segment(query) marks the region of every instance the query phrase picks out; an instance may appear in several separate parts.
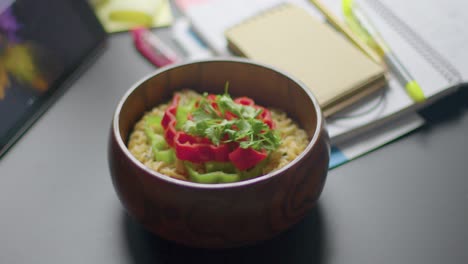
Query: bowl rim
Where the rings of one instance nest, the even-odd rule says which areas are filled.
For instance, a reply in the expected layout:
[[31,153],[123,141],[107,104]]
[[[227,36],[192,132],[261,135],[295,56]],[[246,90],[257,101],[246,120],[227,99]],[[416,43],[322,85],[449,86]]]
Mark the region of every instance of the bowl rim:
[[[119,147],[126,156],[138,167],[150,175],[171,184],[175,184],[183,187],[187,187],[199,189],[216,189],[237,188],[261,182],[267,181],[284,172],[297,163],[308,153],[317,142],[322,129],[325,125],[324,120],[320,106],[316,98],[303,82],[292,76],[288,72],[281,70],[274,66],[244,58],[224,57],[220,56],[215,58],[191,60],[162,67],[144,76],[126,91],[119,101],[114,111],[112,123],[112,132]],[[300,88],[305,91],[309,98],[312,102],[316,110],[317,129],[315,129],[314,133],[307,146],[296,158],[281,168],[264,175],[241,181],[229,183],[219,183],[215,184],[199,183],[179,180],[150,169],[132,155],[125,143],[123,142],[119,127],[119,119],[121,110],[128,97],[139,87],[145,82],[156,75],[177,68],[199,63],[222,62],[228,62],[250,64],[256,66],[265,68],[276,72],[297,83]]]

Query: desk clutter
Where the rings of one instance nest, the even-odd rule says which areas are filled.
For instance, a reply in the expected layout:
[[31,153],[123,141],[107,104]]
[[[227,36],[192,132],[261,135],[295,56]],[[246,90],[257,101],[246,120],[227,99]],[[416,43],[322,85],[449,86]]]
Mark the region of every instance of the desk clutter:
[[[433,29],[423,13],[408,13],[420,4],[427,6],[432,18],[444,17],[445,13],[464,9],[467,4],[451,2],[440,6],[436,0],[410,3],[414,8],[406,8],[407,3],[403,0],[345,0],[341,1],[331,0],[176,0],[171,4],[181,15],[169,23],[173,39],[186,53],[186,59],[195,59],[216,56],[241,56],[272,65],[283,71],[289,72],[307,85],[317,98],[327,119],[327,128],[333,144],[331,168],[335,167],[371,151],[414,130],[424,124],[424,120],[417,114],[418,110],[445,95],[455,91],[460,83],[468,78],[458,73],[463,69],[468,72],[466,60],[453,55],[453,50],[458,50],[468,38],[468,34],[460,33],[447,37],[451,44],[441,43],[435,48],[430,45],[451,29],[459,27],[465,16],[457,16]],[[372,22],[380,34],[375,35],[375,31],[357,30],[361,25],[349,19],[351,15],[361,18],[361,12]],[[386,39],[382,47],[392,51],[390,58],[380,50],[375,50],[375,40]]]
[[[411,97],[411,87],[407,87],[398,80],[398,73],[383,65],[383,72],[388,82],[384,83],[381,74],[382,64],[372,66],[363,56],[348,57],[342,54],[338,58],[313,60],[314,52],[323,50],[323,56],[333,54],[338,50],[349,55],[335,45],[342,45],[346,51],[353,41],[348,40],[358,38],[367,45],[370,37],[364,38],[356,32],[345,15],[346,11],[350,11],[350,1],[319,0],[240,0],[236,1],[222,0],[176,0],[175,4],[191,25],[188,35],[194,35],[202,42],[201,46],[210,51],[215,56],[242,56],[271,63],[286,71],[296,72],[300,79],[309,85],[316,95],[323,105],[323,111],[327,118],[327,128],[333,144],[330,168],[336,167],[388,143],[422,126],[425,121],[417,114],[418,110],[445,95],[456,91],[458,85],[468,76],[461,76],[459,72],[463,69],[468,73],[468,64],[455,56],[450,56],[450,62],[445,58],[453,52],[446,47],[462,47],[468,38],[467,34],[456,34],[451,45],[439,45],[438,49],[431,47],[431,43],[441,34],[446,34],[447,29],[461,23],[464,16],[447,23],[440,23],[440,28],[434,29],[423,13],[415,13],[408,10],[418,10],[417,6],[423,4],[429,7],[432,17],[446,17],[445,13],[463,9],[465,4],[452,2],[441,6],[437,1],[415,1],[410,4],[415,8],[408,9],[405,0],[356,0],[360,8],[374,24],[391,49],[412,76],[419,84],[426,99],[423,103]],[[317,39],[317,28],[326,35],[342,35],[344,41],[331,41],[326,45]],[[329,86],[336,81],[338,88],[329,89],[335,96],[327,96],[320,93],[324,90],[314,78],[323,78],[325,85]],[[358,82],[345,88],[351,81],[345,78],[346,74],[361,70],[361,78],[354,76]],[[340,60],[347,67],[332,69],[325,67],[330,60]],[[351,93],[361,100],[351,100],[346,96]],[[370,64],[363,68],[354,66],[360,63]],[[326,77],[322,70],[329,73],[332,77]],[[354,33],[353,38],[349,37],[348,31]],[[419,32],[425,33],[424,37],[419,37]],[[283,16],[286,12],[298,12]],[[288,7],[284,8],[284,3],[289,3]],[[311,15],[306,17],[302,11]],[[383,62],[386,57],[379,57]],[[268,26],[274,30],[267,30]]]
[[[463,1],[451,2],[440,6],[436,0],[423,1],[430,16],[412,13],[406,10],[418,10],[418,1],[407,3],[403,0],[357,0],[361,11],[371,20],[410,74],[421,85],[423,94],[427,99],[423,102],[414,101],[407,92],[415,87],[405,87],[397,80],[399,76],[375,60],[363,47],[355,42],[348,32],[355,28],[349,22],[349,14],[353,14],[352,1],[314,0],[177,0],[173,2],[165,0],[89,0],[89,6],[84,2],[80,7],[89,23],[97,48],[105,37],[103,29],[110,33],[133,30],[136,26],[143,26],[149,30],[132,31],[137,51],[158,67],[178,61],[170,46],[156,36],[157,28],[169,28],[172,37],[186,53],[185,59],[197,59],[215,56],[244,56],[257,61],[273,65],[279,69],[291,73],[308,86],[317,98],[327,119],[327,129],[333,144],[331,168],[369,152],[421,126],[425,122],[415,111],[456,90],[459,84],[468,78],[458,72],[468,72],[467,55],[461,48],[468,39],[466,31],[460,29],[461,25],[468,23],[463,15],[457,15],[433,28],[426,17],[443,18],[446,13],[457,14],[468,6]],[[20,129],[30,119],[20,118],[13,132],[3,129],[7,135],[0,140],[1,149],[6,149],[25,131]],[[15,15],[21,9],[3,10],[0,5],[0,15],[11,20],[11,14]],[[0,23],[0,33],[15,41],[10,32],[18,29],[9,27],[3,29]],[[6,97],[11,90],[0,87],[0,99]],[[32,109],[29,113],[37,116],[44,108]],[[0,103],[0,107],[8,108],[4,98]],[[94,8],[95,17],[91,14],[90,5]],[[176,7],[181,15],[173,15]],[[98,18],[102,25],[94,26]],[[0,80],[3,85],[11,83]],[[2,118],[4,125],[8,121]],[[438,44],[433,49],[432,43]]]
[[[169,45],[165,45],[166,38],[157,38],[158,28],[164,28],[185,53],[184,59],[198,59],[216,56],[242,56],[276,66],[280,70],[289,72],[307,85],[317,98],[327,119],[327,129],[333,144],[331,168],[337,166],[377,148],[423,125],[425,121],[416,113],[419,109],[454,91],[468,79],[468,55],[465,51],[468,33],[463,27],[468,23],[468,19],[463,12],[468,6],[467,1],[441,1],[371,0],[235,0],[91,0],[75,3],[71,0],[50,2],[50,7],[58,13],[51,16],[45,10],[42,18],[35,18],[39,13],[29,14],[30,10],[42,11],[44,7],[32,1],[23,0],[21,5],[11,0],[0,6],[0,135],[0,153],[4,153],[52,102],[52,95],[64,84],[50,85],[57,76],[67,76],[79,70],[76,66],[92,58],[103,45],[108,33],[126,32],[142,25],[146,30],[132,30],[136,50],[158,67],[180,61]],[[58,56],[63,49],[64,59],[47,55],[49,45]],[[69,44],[53,41],[58,38],[71,41],[77,37],[82,41]],[[355,21],[372,21],[374,29],[369,30],[368,23],[355,23]],[[56,23],[49,18],[62,18],[66,23]],[[23,68],[34,69],[27,74],[17,71]],[[28,109],[10,115],[11,109]],[[67,61],[71,67],[60,66],[60,61]],[[376,45],[384,48],[369,53]],[[50,34],[55,36],[44,38],[39,34]],[[46,30],[29,30],[37,26]],[[67,38],[64,34],[72,34],[75,38]],[[414,12],[424,5],[424,11]]]

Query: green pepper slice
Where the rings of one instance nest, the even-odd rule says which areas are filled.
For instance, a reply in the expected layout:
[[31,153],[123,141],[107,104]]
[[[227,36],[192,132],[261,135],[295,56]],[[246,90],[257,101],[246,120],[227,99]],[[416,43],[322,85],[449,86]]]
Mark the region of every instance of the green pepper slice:
[[205,173],[199,173],[195,170],[193,168],[188,162],[185,163],[189,175],[191,180],[198,183],[206,183],[210,184],[217,183],[227,183],[236,182],[240,180],[240,178],[239,174],[235,173],[227,173],[220,171],[216,171]]
[[161,161],[169,164],[174,163],[175,159],[175,154],[173,149],[169,149],[165,150],[159,150],[152,153],[154,153],[154,157],[156,161]]

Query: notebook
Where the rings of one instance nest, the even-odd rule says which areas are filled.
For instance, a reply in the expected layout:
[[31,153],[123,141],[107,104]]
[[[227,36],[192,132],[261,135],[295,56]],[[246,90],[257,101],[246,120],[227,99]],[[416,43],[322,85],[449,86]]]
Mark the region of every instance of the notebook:
[[386,83],[383,67],[371,60],[328,25],[318,20],[301,7],[290,3],[285,3],[266,10],[246,19],[240,23],[229,28],[224,32],[230,49],[236,54],[261,62],[272,65],[291,74],[306,84],[316,97],[326,117],[331,115],[348,106],[382,89]]
[[[390,121],[398,120],[402,116],[416,111],[457,90],[459,85],[468,80],[468,53],[463,52],[465,44],[468,39],[468,31],[460,29],[468,22],[467,16],[463,12],[468,6],[468,2],[464,1],[450,0],[445,1],[429,0],[408,1],[402,0],[357,0],[376,27],[411,74],[420,84],[427,98],[426,102],[417,104],[410,99],[401,85],[390,72],[388,76],[388,88],[379,96],[364,100],[327,120],[327,127],[334,143],[345,142],[356,136],[360,135]],[[324,5],[337,16],[343,18],[341,1],[329,0],[322,0]],[[424,5],[424,9],[419,8]]]

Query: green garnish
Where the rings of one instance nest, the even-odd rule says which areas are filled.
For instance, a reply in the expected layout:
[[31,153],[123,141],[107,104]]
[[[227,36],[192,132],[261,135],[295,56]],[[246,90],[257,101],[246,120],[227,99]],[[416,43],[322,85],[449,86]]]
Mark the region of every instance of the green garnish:
[[[269,128],[269,126],[257,118],[262,112],[262,109],[257,109],[251,106],[242,105],[235,103],[227,91],[227,84],[226,86],[225,93],[221,95],[217,95],[214,101],[217,106],[216,110],[209,98],[207,98],[208,94],[204,93],[202,98],[198,101],[198,107],[191,113],[193,118],[185,122],[182,129],[187,133],[208,138],[216,145],[223,143],[234,142],[240,142],[240,147],[245,148],[252,148],[256,150],[260,150],[264,149],[268,151],[276,149],[280,143],[280,138],[277,133]],[[226,120],[224,117],[227,111],[239,117],[231,120]]]

